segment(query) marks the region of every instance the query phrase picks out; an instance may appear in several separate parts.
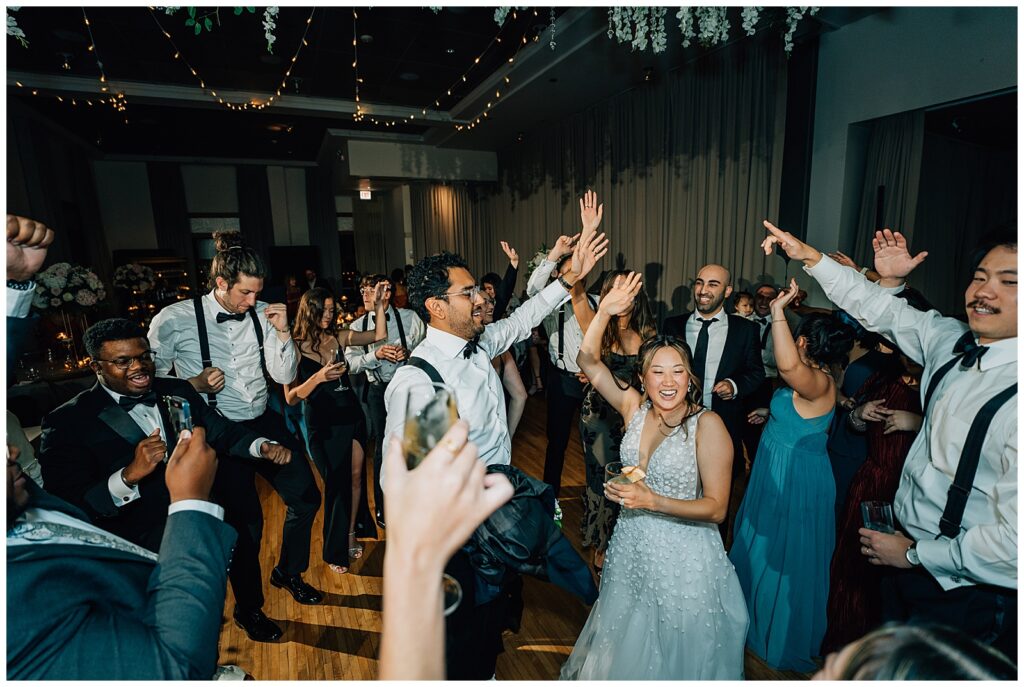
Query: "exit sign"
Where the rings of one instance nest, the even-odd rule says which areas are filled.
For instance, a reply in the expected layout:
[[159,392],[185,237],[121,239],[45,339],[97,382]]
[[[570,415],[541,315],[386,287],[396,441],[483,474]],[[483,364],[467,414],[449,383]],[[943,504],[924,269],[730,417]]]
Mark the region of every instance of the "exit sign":
[[371,200],[371,190],[361,190],[359,194],[360,200]]

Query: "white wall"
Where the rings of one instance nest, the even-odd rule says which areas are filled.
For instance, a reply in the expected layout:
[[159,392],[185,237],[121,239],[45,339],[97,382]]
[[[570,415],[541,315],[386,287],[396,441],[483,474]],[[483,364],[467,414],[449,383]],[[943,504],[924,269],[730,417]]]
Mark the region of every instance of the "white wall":
[[158,248],[146,164],[141,162],[93,161],[92,165],[100,214],[109,250],[130,249],[154,249]]
[[[823,249],[850,249],[862,181],[864,136],[856,130],[850,131],[851,124],[911,110],[933,106],[1013,87],[1017,85],[1017,8],[900,7],[886,9],[823,36],[820,41],[808,216],[808,242]],[[820,292],[810,289],[812,302],[821,303]],[[789,273],[800,276],[792,266]]]
[[351,176],[362,177],[414,178],[419,179],[497,181],[497,156],[495,152],[437,148],[427,145],[372,141],[351,140],[347,142],[348,148],[347,160]]
[[275,246],[310,245],[304,168],[268,166],[267,171],[273,222]]
[[235,167],[224,165],[182,165],[181,169],[188,212],[193,214],[210,213],[225,213],[238,214],[237,176]]

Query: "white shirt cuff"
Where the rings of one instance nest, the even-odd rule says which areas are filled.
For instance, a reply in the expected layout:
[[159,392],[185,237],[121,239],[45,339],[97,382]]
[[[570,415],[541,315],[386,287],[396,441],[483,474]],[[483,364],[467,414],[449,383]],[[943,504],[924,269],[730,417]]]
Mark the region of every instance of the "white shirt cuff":
[[108,479],[108,490],[115,506],[121,507],[141,497],[137,484],[134,488],[127,487],[121,477],[122,470],[118,469]]
[[171,503],[168,509],[168,516],[181,511],[197,511],[205,513],[222,521],[224,518],[224,508],[221,506],[212,502],[196,499],[188,499]]
[[24,318],[28,316],[35,290],[35,283],[32,281],[30,290],[22,290],[7,288],[7,317]]
[[733,392],[733,397],[734,399],[738,397],[738,387],[736,383],[730,378],[728,378],[723,381],[727,381],[732,386]]
[[265,438],[261,437],[253,442],[250,446],[249,451],[250,455],[255,458],[263,458],[260,450],[263,443],[277,443]]

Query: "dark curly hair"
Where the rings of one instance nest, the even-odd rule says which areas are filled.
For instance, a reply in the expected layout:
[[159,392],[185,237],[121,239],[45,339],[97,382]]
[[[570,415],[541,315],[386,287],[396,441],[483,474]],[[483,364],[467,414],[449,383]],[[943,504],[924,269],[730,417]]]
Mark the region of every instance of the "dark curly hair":
[[407,274],[407,283],[409,304],[425,323],[430,323],[430,315],[425,304],[427,299],[439,297],[446,293],[451,286],[449,275],[449,270],[455,268],[463,268],[468,270],[468,263],[459,255],[445,251],[429,256],[418,261]]
[[823,367],[844,369],[848,361],[848,355],[853,346],[855,335],[853,328],[835,319],[831,314],[817,313],[809,313],[802,318],[794,334],[794,338],[805,337],[807,344],[806,350],[809,357]]
[[94,360],[101,356],[100,351],[104,343],[111,341],[120,341],[141,338],[146,339],[146,332],[137,322],[124,318],[109,318],[95,323],[86,331],[83,340],[87,354]]
[[493,272],[489,272],[480,278],[479,282],[481,286],[488,284],[492,285],[497,291],[501,283],[501,278],[498,274]]
[[210,265],[208,288],[216,288],[216,278],[221,277],[227,281],[229,288],[238,282],[240,274],[261,279],[266,277],[266,267],[262,258],[254,249],[244,246],[242,242],[241,233],[237,231],[222,231],[213,233],[213,238],[217,252]]

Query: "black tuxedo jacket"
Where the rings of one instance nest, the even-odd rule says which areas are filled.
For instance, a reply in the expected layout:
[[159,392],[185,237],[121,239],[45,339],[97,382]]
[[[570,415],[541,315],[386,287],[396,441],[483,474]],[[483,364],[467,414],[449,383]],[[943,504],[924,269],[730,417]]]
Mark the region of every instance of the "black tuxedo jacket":
[[[97,526],[153,551],[158,550],[167,518],[167,511],[170,501],[164,478],[164,464],[160,465],[138,485],[140,498],[122,506],[115,506],[107,487],[110,474],[127,466],[133,459],[136,446],[147,436],[126,411],[98,383],[46,415],[42,422],[41,448],[38,457],[47,491],[82,509]],[[252,460],[248,450],[258,436],[242,425],[228,420],[211,409],[187,381],[168,377],[154,377],[152,389],[158,395],[177,395],[189,401],[194,425],[205,427],[207,443],[221,454],[230,454]],[[160,433],[171,451],[176,438],[167,439],[167,429]],[[166,415],[162,412],[165,428],[169,424]]]
[[[715,378],[715,382],[730,379],[736,384],[737,394],[733,399],[726,401],[713,394],[712,409],[721,416],[736,446],[746,425],[745,399],[758,389],[765,378],[758,335],[760,330],[755,323],[738,316],[729,314],[727,335],[720,363]],[[686,342],[685,329],[687,320],[693,315],[689,313],[665,319],[662,331],[665,335],[675,336]]]

